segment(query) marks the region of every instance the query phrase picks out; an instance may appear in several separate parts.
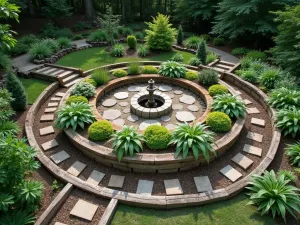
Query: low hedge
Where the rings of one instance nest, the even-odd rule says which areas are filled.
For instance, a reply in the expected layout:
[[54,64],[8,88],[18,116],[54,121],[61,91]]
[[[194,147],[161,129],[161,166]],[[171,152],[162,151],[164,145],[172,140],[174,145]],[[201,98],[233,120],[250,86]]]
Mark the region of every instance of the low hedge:
[[206,119],[206,123],[210,128],[212,131],[217,132],[226,132],[230,130],[232,125],[232,122],[228,115],[222,112],[212,112],[210,113],[209,113]]
[[157,74],[158,73],[158,69],[156,67],[152,66],[143,66],[142,69],[142,74]]
[[118,70],[113,71],[112,75],[119,78],[122,77],[127,76],[128,75],[127,71],[126,71],[122,69],[118,69]]
[[104,141],[110,138],[114,131],[112,124],[109,121],[105,120],[100,120],[102,121],[97,121],[90,125],[89,129],[88,130],[88,137],[90,140],[97,141]]

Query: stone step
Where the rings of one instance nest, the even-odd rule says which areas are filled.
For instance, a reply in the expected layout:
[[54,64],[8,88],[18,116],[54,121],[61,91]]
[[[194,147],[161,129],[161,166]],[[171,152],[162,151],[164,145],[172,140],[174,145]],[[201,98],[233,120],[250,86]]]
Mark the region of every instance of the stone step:
[[47,122],[55,120],[54,119],[54,114],[50,114],[46,115],[42,115],[40,121],[43,122]]
[[41,145],[44,151],[45,151],[49,150],[58,146],[58,142],[54,139],[53,140],[46,142]]
[[77,161],[66,171],[69,173],[77,177],[78,176],[79,176],[82,171],[86,168],[86,164],[84,164],[78,161]]
[[64,84],[64,87],[68,88],[81,81],[82,79],[83,78],[79,78],[77,79],[76,79],[68,83]]
[[235,94],[237,95],[241,95],[242,94],[239,90],[235,90]]
[[51,77],[51,73],[57,70],[57,68],[52,68],[48,70],[42,72],[43,74],[50,75]]
[[47,113],[51,113],[56,111],[57,109],[57,107],[53,107],[49,108],[46,108],[44,112]]
[[57,102],[50,102],[49,104],[48,102],[48,107],[54,107],[58,106],[59,103]]
[[59,164],[64,161],[68,159],[69,158],[70,158],[69,154],[66,153],[68,152],[62,151],[61,151],[57,153],[50,156],[50,157],[53,161],[55,164]]
[[254,155],[261,157],[262,153],[262,149],[257,147],[246,144],[245,145],[243,149],[244,152]]
[[142,180],[140,179],[138,183],[138,185],[137,189],[136,194],[139,194],[147,196],[151,196],[152,194],[153,186],[154,182],[152,181],[146,180]]
[[255,107],[251,107],[253,108],[246,108],[246,112],[249,114],[258,114],[261,112]]
[[247,136],[245,137],[247,138],[258,142],[262,142],[263,138],[263,135],[253,132],[248,132]]
[[240,153],[239,153],[231,159],[234,162],[241,167],[246,170],[249,167],[253,164],[253,161],[247,157]]
[[59,97],[64,97],[65,93],[59,92],[58,91],[55,95]]
[[35,71],[33,72],[37,73],[40,73],[44,71],[48,70],[52,67],[44,67]]
[[227,178],[233,182],[237,181],[241,176],[242,178],[242,174],[231,166],[229,165],[228,165],[219,171]]
[[58,75],[57,74],[57,78],[64,78],[73,73],[75,71],[67,71],[62,73]]
[[61,69],[56,71],[52,73],[51,72],[51,76],[56,76],[66,71],[66,70]]
[[219,63],[225,64],[225,65],[233,67],[234,65],[235,67],[235,64],[224,60],[220,60],[222,61],[219,61]]
[[213,69],[219,72],[226,72],[226,70],[216,67],[213,67]]
[[222,64],[219,63],[213,66],[217,67],[221,69],[228,70],[232,68],[233,67],[229,66]]
[[93,170],[86,182],[94,186],[96,186],[100,183],[103,178],[104,178],[105,174],[96,170]]
[[53,126],[47,126],[49,127],[41,128],[40,130],[40,134],[41,136],[50,134],[55,133]]
[[79,199],[71,211],[70,214],[74,216],[88,221],[92,221],[93,218],[98,208],[98,206],[94,204],[88,202],[81,199]]
[[172,179],[168,180],[164,180],[164,184],[166,192],[166,195],[179,195],[183,194],[183,192],[182,188],[178,179]]
[[60,101],[61,99],[61,97],[51,97],[50,100],[53,101]]
[[250,100],[246,99],[244,99],[244,103],[247,105],[252,104],[252,102]]
[[122,188],[124,183],[125,176],[113,175],[111,175],[108,185],[108,187],[117,188]]
[[263,127],[265,127],[265,120],[260,119],[256,118],[251,118],[251,124]]
[[197,189],[197,192],[201,193],[202,192],[209,192],[213,191],[213,189],[208,176],[200,176],[198,177],[194,177],[194,181]]
[[72,74],[68,76],[61,81],[64,83],[64,84],[70,82],[75,79],[79,77],[79,74]]

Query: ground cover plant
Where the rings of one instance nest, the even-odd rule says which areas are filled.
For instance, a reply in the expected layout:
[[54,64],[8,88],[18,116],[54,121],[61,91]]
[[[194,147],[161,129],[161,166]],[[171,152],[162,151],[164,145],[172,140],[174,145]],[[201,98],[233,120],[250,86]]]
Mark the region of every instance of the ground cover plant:
[[198,78],[198,74],[196,72],[192,71],[187,71],[184,78],[193,81],[191,80],[196,80]]
[[128,75],[127,71],[126,71],[122,69],[118,69],[114,71],[113,71],[112,75],[119,78],[122,77],[127,76]]
[[158,69],[156,67],[152,66],[143,66],[142,69],[142,74],[157,74],[158,73]]
[[228,88],[225,86],[220,84],[217,84],[210,86],[208,90],[210,95],[213,96],[224,94],[229,92]]
[[71,103],[76,103],[81,102],[89,104],[88,103],[88,99],[86,97],[82,96],[71,96],[66,100],[66,104],[69,105],[73,104]]

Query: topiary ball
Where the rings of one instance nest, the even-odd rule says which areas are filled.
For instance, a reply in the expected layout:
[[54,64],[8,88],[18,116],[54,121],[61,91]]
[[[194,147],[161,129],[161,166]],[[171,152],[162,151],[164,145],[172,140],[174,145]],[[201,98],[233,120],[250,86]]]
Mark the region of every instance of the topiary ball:
[[198,74],[197,73],[192,71],[188,71],[187,73],[186,71],[185,78],[185,79],[190,80],[192,81],[197,79],[198,78]]
[[118,78],[123,77],[128,75],[127,71],[126,71],[122,69],[118,69],[118,70],[113,71],[112,75],[116,77],[120,77]]
[[95,122],[91,125],[90,126],[88,130],[88,137],[90,140],[97,141],[104,141],[110,138],[114,131],[112,124],[109,121],[105,120],[100,120],[102,121],[97,121]]
[[228,88],[226,86],[219,84],[214,85],[210,86],[208,90],[210,95],[213,96],[215,96],[221,94],[228,93]]
[[71,96],[66,100],[66,104],[69,105],[71,105],[71,103],[76,103],[81,102],[88,103],[88,99],[86,97],[82,96]]
[[212,131],[217,132],[226,132],[230,130],[232,125],[232,122],[228,115],[222,112],[210,112],[206,119],[206,123],[210,128]]
[[145,141],[147,146],[151,149],[156,150],[164,149],[167,148],[169,143],[171,139],[171,135],[168,129],[162,126],[156,125],[151,125],[145,130],[144,135]]

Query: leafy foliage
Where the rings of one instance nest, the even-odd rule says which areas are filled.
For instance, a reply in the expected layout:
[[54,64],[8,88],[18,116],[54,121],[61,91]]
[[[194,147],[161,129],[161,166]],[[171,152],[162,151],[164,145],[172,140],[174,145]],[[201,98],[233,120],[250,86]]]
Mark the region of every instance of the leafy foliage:
[[288,181],[294,182],[296,181],[296,177],[294,173],[292,171],[286,170],[279,170],[277,174],[279,176],[284,176],[285,181],[286,180],[290,180]]
[[13,212],[7,213],[0,218],[0,225],[29,225],[34,223],[35,222],[35,218],[32,214],[27,211],[29,210],[22,211],[24,210],[14,210]]
[[287,73],[275,82],[275,89],[282,88],[282,87],[293,90],[298,89],[298,82],[296,77],[291,75],[290,73]]
[[142,32],[137,32],[134,34],[137,40],[143,40],[144,38],[144,33]]
[[182,45],[184,37],[182,26],[180,25],[178,30],[177,37],[177,43],[178,45]]
[[71,95],[79,96],[83,96],[87,98],[93,97],[96,93],[95,87],[89,83],[85,82],[80,82],[80,83],[76,85],[74,89],[71,91]]
[[291,161],[292,163],[292,165],[294,165],[300,168],[300,142],[297,142],[297,143],[290,145],[288,145],[286,149],[284,150],[286,150],[286,154]]
[[46,46],[48,47],[54,52],[58,51],[60,47],[58,42],[55,40],[51,38],[48,38],[44,39],[40,42],[41,44]]
[[31,59],[42,60],[49,57],[53,54],[53,50],[49,47],[46,45],[42,43],[36,43],[30,48],[29,53]]
[[156,67],[152,66],[143,66],[142,69],[142,74],[157,74],[158,73],[158,69]]
[[270,96],[267,100],[270,105],[276,109],[292,109],[295,107],[298,109],[300,109],[300,91],[292,90],[285,88],[279,88],[281,89],[276,89],[271,92]]
[[97,84],[95,80],[93,78],[90,77],[86,78],[82,81],[88,83],[94,86],[95,88],[97,85]]
[[107,41],[108,37],[107,38],[107,33],[103,30],[98,30],[94,32],[93,32],[89,35],[88,40],[94,42],[100,42]]
[[255,84],[257,83],[259,78],[258,79],[257,72],[254,70],[251,69],[244,71],[241,73],[241,77],[245,80],[251,83]]
[[241,47],[239,48],[234,48],[231,53],[233,55],[239,55],[243,56],[250,52],[251,50],[247,48]]
[[130,64],[129,62],[128,69],[128,74],[131,75],[137,75],[141,73],[140,64],[139,62],[131,62]]
[[163,149],[167,148],[169,143],[171,139],[171,135],[168,129],[162,126],[156,125],[150,125],[144,132],[144,136],[146,144],[150,149],[157,150]]
[[207,57],[206,48],[206,44],[204,40],[202,41],[201,41],[197,49],[196,56],[200,60],[201,64],[205,65],[206,63]]
[[135,36],[134,35],[130,35],[128,36],[127,37],[127,44],[130,49],[136,49],[137,44],[137,40]]
[[1,193],[0,194],[0,211],[4,211],[4,212],[8,211],[8,210],[14,203],[14,196],[9,194]]
[[295,109],[290,110],[286,110],[284,109],[277,112],[276,117],[276,126],[281,129],[285,136],[289,134],[295,137],[300,134],[300,110],[298,110],[294,108]]
[[145,45],[139,45],[138,48],[138,55],[141,57],[147,57],[145,56],[149,55],[149,50],[147,46]]
[[216,54],[212,52],[209,52],[207,53],[206,64],[208,64],[216,60],[217,59],[217,55]]
[[226,42],[224,38],[218,37],[217,37],[213,39],[213,45],[216,46],[221,46],[225,45]]
[[275,87],[275,83],[279,80],[281,75],[281,71],[279,69],[275,68],[267,68],[262,72],[259,81],[260,79],[260,84],[264,87],[268,89],[273,89]]
[[48,23],[41,29],[41,32],[40,36],[44,38],[58,38],[63,37],[72,38],[73,34],[71,30],[67,28],[60,28],[56,26],[52,23]]
[[88,99],[86,97],[82,96],[71,96],[66,100],[66,104],[69,105],[71,105],[71,103],[76,103],[81,102],[89,104],[88,103]]
[[97,85],[102,85],[108,83],[109,79],[110,81],[109,72],[107,70],[103,69],[99,68],[101,69],[97,69],[92,72],[91,77],[96,81]]
[[18,194],[19,201],[25,206],[34,206],[40,202],[43,194],[43,189],[44,187],[42,183],[38,181],[29,180],[25,180],[22,184],[20,188],[20,190]]
[[194,49],[198,49],[198,47],[203,40],[201,37],[197,36],[192,36],[188,38],[187,38],[185,42],[185,46],[188,48]]
[[45,16],[54,20],[63,16],[66,17],[71,16],[72,14],[72,7],[71,7],[68,5],[66,0],[48,0],[45,2],[45,6],[42,7],[42,11]]
[[124,27],[123,35],[124,34],[126,36],[133,34],[133,30],[132,29],[128,27]]
[[1,121],[0,124],[0,137],[6,137],[10,135],[13,136],[17,135],[20,130],[20,129],[17,123],[13,121]]
[[201,84],[209,86],[215,84],[219,83],[218,82],[218,74],[215,70],[209,69],[205,69],[201,70],[198,76],[199,82]]
[[122,69],[118,69],[114,71],[113,71],[112,75],[119,78],[122,77],[127,76],[128,75],[127,71],[126,71]]
[[177,62],[171,61],[166,61],[168,62],[163,62],[160,67],[158,73],[161,75],[166,76],[172,78],[182,78],[184,77],[187,70],[185,66]]
[[110,138],[114,131],[112,124],[109,121],[103,120],[99,121],[94,122],[92,125],[91,124],[88,130],[88,135],[89,139],[96,141],[102,141],[106,140]]
[[116,45],[112,46],[111,53],[111,55],[115,57],[119,57],[124,56],[125,52],[124,46],[121,44],[114,44]]
[[246,57],[252,60],[265,61],[267,57],[265,53],[260,51],[255,50],[248,52],[246,55]]
[[209,94],[212,96],[214,96],[228,93],[229,92],[227,87],[223,85],[219,84],[215,84],[215,85],[210,86],[208,90]]
[[198,77],[197,73],[193,71],[187,71],[184,78],[193,81],[191,80],[196,80]]
[[226,132],[230,130],[232,125],[232,122],[229,116],[226,114],[222,112],[212,112],[210,113],[209,113],[206,119],[206,123],[212,131],[217,132]]
[[9,57],[5,54],[1,52],[0,53],[0,68],[3,68],[7,70],[7,69],[11,68],[12,63]]
[[201,60],[196,57],[194,57],[190,58],[190,60],[188,62],[189,65],[194,66],[199,66],[201,62],[199,61]]
[[11,93],[9,92],[5,89],[0,89],[0,121],[5,121],[9,120],[11,116],[15,114],[14,111],[12,111],[10,104],[14,99],[12,97]]
[[176,53],[171,59],[172,61],[179,62],[180,63],[184,61],[183,55],[180,53]]

